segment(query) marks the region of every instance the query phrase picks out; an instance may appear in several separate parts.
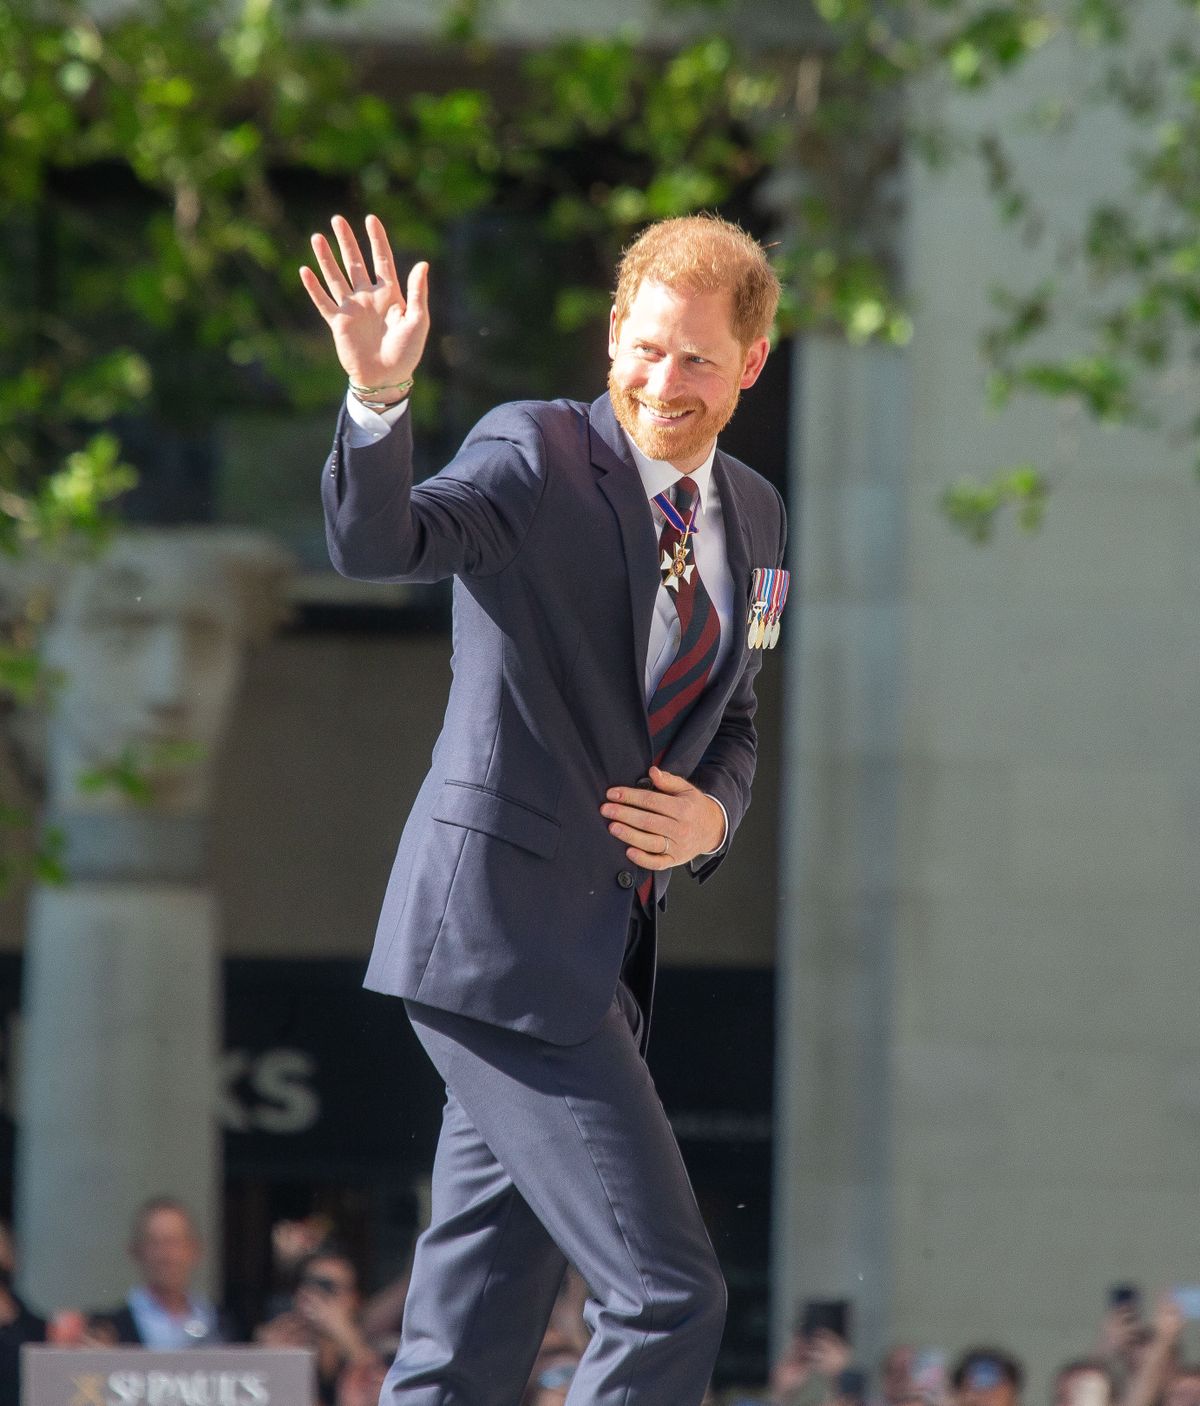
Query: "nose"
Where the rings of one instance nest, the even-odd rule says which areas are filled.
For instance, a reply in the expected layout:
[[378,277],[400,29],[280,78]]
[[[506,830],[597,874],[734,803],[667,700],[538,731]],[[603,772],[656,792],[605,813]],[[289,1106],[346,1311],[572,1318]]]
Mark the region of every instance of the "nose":
[[673,356],[665,356],[652,367],[647,385],[652,395],[662,402],[668,402],[678,397],[684,391],[680,365]]

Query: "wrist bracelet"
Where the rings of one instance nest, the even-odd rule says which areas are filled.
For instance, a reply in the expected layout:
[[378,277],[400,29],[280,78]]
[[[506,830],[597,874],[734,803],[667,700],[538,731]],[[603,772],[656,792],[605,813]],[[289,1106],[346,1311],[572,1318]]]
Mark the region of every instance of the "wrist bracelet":
[[371,386],[358,386],[352,380],[348,380],[349,388],[357,394],[373,394],[386,389],[398,389],[406,392],[414,383],[412,377],[396,383],[390,383]]

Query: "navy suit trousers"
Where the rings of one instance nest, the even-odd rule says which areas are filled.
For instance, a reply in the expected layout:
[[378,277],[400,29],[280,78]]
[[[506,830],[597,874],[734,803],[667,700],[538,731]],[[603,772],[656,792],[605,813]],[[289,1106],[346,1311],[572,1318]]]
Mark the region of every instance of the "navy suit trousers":
[[562,1045],[406,1000],[411,1024],[448,1088],[433,1177],[431,1224],[418,1241],[400,1348],[381,1396],[381,1406],[518,1406],[568,1259],[580,1271],[591,1293],[584,1313],[592,1336],[566,1400],[576,1406],[698,1406],[712,1371],[725,1318],[725,1286],[676,1142],[641,1052],[642,1011],[623,980],[599,1029],[581,1044]]

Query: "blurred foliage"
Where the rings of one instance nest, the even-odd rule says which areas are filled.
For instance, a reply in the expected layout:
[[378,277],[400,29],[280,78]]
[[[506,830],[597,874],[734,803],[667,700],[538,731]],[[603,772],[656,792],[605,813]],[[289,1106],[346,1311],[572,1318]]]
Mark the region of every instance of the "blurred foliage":
[[[356,221],[372,209],[386,222],[400,259],[437,254],[465,219],[499,211],[530,222],[578,276],[552,280],[552,330],[527,340],[531,371],[554,372],[556,343],[603,314],[614,255],[643,221],[718,206],[779,239],[774,253],[786,287],[780,330],[837,329],[856,342],[907,343],[913,332],[901,275],[903,164],[910,153],[934,163],[977,158],[1000,217],[1033,243],[1045,232],[1001,131],[966,135],[921,115],[939,104],[910,101],[913,91],[972,94],[1005,80],[1051,44],[1078,46],[1102,79],[1028,119],[1048,136],[1106,105],[1126,116],[1143,138],[1130,156],[1128,198],[1099,205],[1034,289],[995,291],[996,322],[985,342],[993,405],[1025,392],[1069,400],[1103,423],[1161,424],[1162,379],[1196,363],[1200,320],[1200,65],[1194,36],[1200,0],[1177,0],[1180,32],[1159,43],[1130,42],[1150,0],[815,0],[807,36],[790,51],[752,51],[739,40],[737,10],[723,0],[661,0],[666,17],[687,37],[660,49],[623,34],[555,41],[520,58],[489,41],[488,0],[441,0],[442,32],[426,49],[442,79],[427,81],[353,29],[354,0],[128,0],[101,24],[82,0],[0,0],[0,553],[95,551],[132,476],[119,426],[139,417],[187,428],[247,405],[301,411],[327,404],[335,391],[326,332],[299,289],[296,266],[310,257],[306,235],[340,209]],[[946,491],[949,519],[981,541],[1007,504],[1029,525],[1041,518],[1048,482],[1027,464]],[[34,658],[38,609],[9,600],[0,645],[0,707],[46,695]],[[441,391],[436,373],[421,383],[413,413],[436,418]],[[109,780],[137,793],[135,771],[116,758]],[[1040,339],[1067,329],[1073,351],[1050,355]],[[1168,428],[1195,443],[1200,418]],[[503,296],[504,262],[491,261],[495,296]]]
[[1033,465],[1026,464],[997,475],[984,484],[966,477],[947,487],[943,494],[942,507],[950,521],[963,531],[970,540],[981,543],[990,539],[997,515],[1006,506],[1015,507],[1019,524],[1027,530],[1035,529],[1042,522],[1048,490],[1044,475]]

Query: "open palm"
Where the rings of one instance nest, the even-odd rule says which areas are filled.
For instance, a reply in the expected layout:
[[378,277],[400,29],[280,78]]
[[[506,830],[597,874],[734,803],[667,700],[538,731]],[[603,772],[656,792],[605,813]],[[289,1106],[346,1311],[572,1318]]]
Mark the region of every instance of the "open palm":
[[375,215],[368,215],[365,222],[375,271],[373,279],[349,221],[339,215],[330,220],[346,268],[344,272],[325,236],[316,232],[310,240],[325,282],[308,266],[300,268],[300,278],[314,305],[330,328],[339,360],[350,381],[361,386],[381,386],[410,379],[421,358],[429,330],[428,293],[428,263],[418,261],[409,273],[406,292],[402,290],[384,225]]

